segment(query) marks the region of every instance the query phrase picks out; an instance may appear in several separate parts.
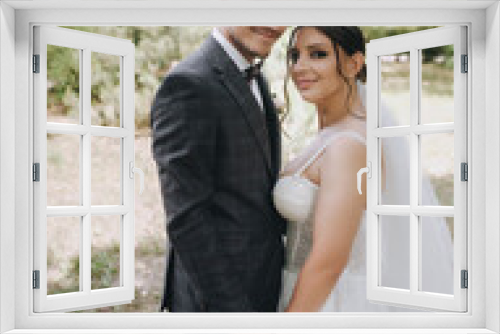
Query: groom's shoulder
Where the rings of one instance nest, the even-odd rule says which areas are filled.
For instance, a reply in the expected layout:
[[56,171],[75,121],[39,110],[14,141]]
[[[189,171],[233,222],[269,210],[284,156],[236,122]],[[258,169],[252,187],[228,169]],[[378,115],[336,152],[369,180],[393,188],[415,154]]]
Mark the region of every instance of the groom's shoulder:
[[201,78],[213,76],[213,52],[216,47],[213,43],[217,43],[210,35],[196,50],[173,66],[165,78],[175,76],[197,77]]

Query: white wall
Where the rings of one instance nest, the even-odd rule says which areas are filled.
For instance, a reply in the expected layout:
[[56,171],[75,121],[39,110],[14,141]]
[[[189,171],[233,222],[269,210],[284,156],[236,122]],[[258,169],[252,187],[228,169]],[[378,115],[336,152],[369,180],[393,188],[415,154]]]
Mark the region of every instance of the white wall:
[[486,154],[486,176],[487,180],[485,188],[486,192],[486,216],[490,221],[486,226],[486,257],[493,257],[495,265],[486,267],[486,285],[487,289],[486,298],[486,328],[500,333],[500,324],[499,320],[500,308],[499,302],[500,298],[500,256],[500,246],[498,242],[500,214],[499,204],[500,200],[500,173],[499,169],[500,155],[499,149],[500,139],[499,125],[500,121],[500,97],[499,90],[500,66],[499,62],[500,52],[500,6],[498,2],[487,9],[486,18],[486,86]]
[[0,270],[0,289],[1,293],[0,300],[0,334],[14,328],[14,288],[15,284],[14,277],[14,241],[13,237],[15,224],[14,182],[15,151],[13,142],[15,125],[14,100],[14,88],[15,52],[15,11],[9,6],[4,3],[0,2],[0,58],[0,223]]

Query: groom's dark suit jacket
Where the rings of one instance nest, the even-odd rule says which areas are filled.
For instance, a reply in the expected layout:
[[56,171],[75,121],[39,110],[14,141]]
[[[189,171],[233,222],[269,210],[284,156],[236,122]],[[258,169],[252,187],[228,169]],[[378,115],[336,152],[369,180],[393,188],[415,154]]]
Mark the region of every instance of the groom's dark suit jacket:
[[280,137],[277,116],[268,88],[261,76],[259,80],[266,112],[261,110],[247,82],[237,67],[214,38],[210,36],[199,49],[169,72],[159,90],[152,108],[153,152],[157,163],[167,221],[167,231],[170,242],[166,279],[162,307],[174,312],[272,312],[276,310],[280,291],[284,251],[282,236],[285,230],[285,222],[276,212],[272,202],[272,189],[277,179],[280,166]]

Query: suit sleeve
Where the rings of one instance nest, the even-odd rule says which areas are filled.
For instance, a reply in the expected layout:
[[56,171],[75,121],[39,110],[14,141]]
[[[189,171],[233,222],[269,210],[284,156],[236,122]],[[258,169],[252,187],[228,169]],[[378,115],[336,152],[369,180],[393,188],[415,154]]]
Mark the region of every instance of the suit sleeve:
[[249,312],[254,311],[248,297],[241,288],[241,281],[231,269],[230,261],[225,257],[224,250],[220,249],[216,228],[217,218],[212,207],[212,200],[215,190],[214,179],[216,164],[216,136],[217,122],[216,111],[207,109],[208,96],[199,78],[177,75],[167,77],[160,89],[152,108],[153,153],[158,167],[163,196],[164,206],[167,213],[167,228],[170,240],[188,274],[203,294],[208,311],[223,312]]

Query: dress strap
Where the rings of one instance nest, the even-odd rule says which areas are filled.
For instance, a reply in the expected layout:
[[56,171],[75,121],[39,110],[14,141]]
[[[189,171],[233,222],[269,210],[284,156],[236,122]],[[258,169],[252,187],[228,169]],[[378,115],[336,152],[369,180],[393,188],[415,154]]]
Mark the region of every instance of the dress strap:
[[323,152],[336,138],[343,137],[349,137],[356,140],[362,144],[366,146],[366,140],[363,136],[356,132],[352,131],[347,131],[343,132],[339,132],[331,136],[306,162],[294,175],[302,175],[303,173]]

